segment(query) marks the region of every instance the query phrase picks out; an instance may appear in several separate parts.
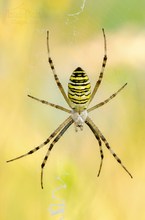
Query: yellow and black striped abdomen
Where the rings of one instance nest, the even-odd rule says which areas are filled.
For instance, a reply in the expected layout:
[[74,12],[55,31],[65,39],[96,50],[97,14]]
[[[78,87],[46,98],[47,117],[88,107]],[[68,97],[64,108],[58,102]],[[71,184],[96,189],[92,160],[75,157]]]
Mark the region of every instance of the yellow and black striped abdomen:
[[88,103],[90,99],[91,93],[91,87],[89,79],[86,73],[79,67],[76,69],[75,69],[70,78],[68,85],[68,95],[72,108],[79,112],[82,111],[87,108]]

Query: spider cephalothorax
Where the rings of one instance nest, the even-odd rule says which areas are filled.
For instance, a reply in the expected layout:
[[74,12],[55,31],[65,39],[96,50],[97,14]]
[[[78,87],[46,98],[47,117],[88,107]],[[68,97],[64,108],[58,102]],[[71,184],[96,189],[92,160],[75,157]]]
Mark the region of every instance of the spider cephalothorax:
[[86,120],[88,115],[87,110],[84,110],[78,113],[77,111],[73,110],[72,109],[72,113],[71,116],[74,122],[75,126],[75,129],[77,132],[79,127],[82,131],[83,130],[83,126]]
[[127,84],[126,82],[118,91],[113,94],[108,98],[102,102],[101,102],[90,108],[87,108],[94,97],[101,83],[103,76],[104,71],[106,64],[107,58],[106,39],[104,29],[102,29],[103,33],[104,41],[104,54],[102,66],[98,79],[91,94],[91,85],[89,79],[87,75],[83,69],[79,67],[75,69],[70,78],[68,85],[68,97],[66,94],[61,83],[60,82],[58,77],[55,71],[55,68],[52,60],[50,56],[49,41],[49,33],[47,30],[47,41],[48,57],[48,61],[52,70],[56,83],[60,90],[70,109],[65,108],[61,106],[39,99],[30,95],[27,96],[38,101],[66,112],[71,115],[62,123],[60,125],[43,143],[31,150],[27,153],[6,162],[10,162],[19,159],[35,152],[47,144],[53,139],[53,140],[48,149],[43,161],[41,165],[41,186],[43,189],[43,170],[47,160],[50,152],[55,144],[61,137],[70,126],[74,123],[76,132],[79,127],[82,131],[84,124],[87,124],[95,136],[98,142],[100,151],[100,155],[101,159],[98,175],[99,176],[102,166],[103,159],[104,155],[103,156],[102,141],[110,152],[118,162],[130,176],[132,178],[131,174],[122,163],[118,156],[114,153],[106,139],[101,132],[88,115],[88,113],[95,109],[100,107],[107,103],[119,93]]

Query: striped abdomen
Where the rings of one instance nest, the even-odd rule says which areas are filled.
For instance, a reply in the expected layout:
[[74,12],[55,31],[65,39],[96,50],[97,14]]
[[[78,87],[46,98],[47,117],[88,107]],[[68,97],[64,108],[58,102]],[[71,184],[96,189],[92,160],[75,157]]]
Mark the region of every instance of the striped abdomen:
[[68,86],[68,95],[72,108],[79,112],[80,112],[87,108],[88,103],[90,99],[91,93],[91,87],[89,79],[86,73],[79,67],[72,73],[72,74],[69,81]]

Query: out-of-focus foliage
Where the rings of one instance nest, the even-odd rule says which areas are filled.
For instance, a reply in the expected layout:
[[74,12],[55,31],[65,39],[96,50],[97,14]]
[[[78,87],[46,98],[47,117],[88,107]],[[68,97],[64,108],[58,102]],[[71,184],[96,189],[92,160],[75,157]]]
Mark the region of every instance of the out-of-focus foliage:
[[[1,170],[0,174],[1,180],[1,196],[0,219],[5,220],[25,219],[45,220],[50,219],[54,220],[59,219],[63,215],[66,220],[94,219],[109,220],[135,219],[145,220],[144,204],[145,192],[145,174],[144,170],[145,162],[145,146],[144,142],[145,124],[145,95],[144,91],[145,83],[145,15],[144,11],[145,1],[104,1],[86,0],[84,9],[82,1],[61,0],[45,1],[29,1],[13,0],[7,1],[1,0],[0,5],[0,100],[0,150]],[[101,175],[98,179],[97,175],[100,159],[98,144],[90,130],[85,126],[83,132],[75,133],[73,125],[54,147],[44,171],[44,191],[40,187],[40,166],[48,146],[33,155],[8,164],[5,161],[24,153],[43,142],[63,120],[67,117],[67,113],[63,113],[58,110],[41,104],[27,98],[27,94],[31,94],[57,104],[67,106],[58,89],[47,61],[46,38],[46,31],[50,30],[50,42],[51,52],[59,78],[67,92],[67,83],[71,73],[77,66],[81,66],[88,74],[92,83],[92,88],[97,78],[100,70],[103,54],[103,39],[101,30],[104,26],[107,38],[108,60],[102,84],[93,102],[95,103],[105,99],[127,82],[128,86],[113,100],[108,104],[90,114],[90,116],[100,129],[109,142],[111,146],[134,177],[132,180],[117,163],[104,146],[105,157]]]

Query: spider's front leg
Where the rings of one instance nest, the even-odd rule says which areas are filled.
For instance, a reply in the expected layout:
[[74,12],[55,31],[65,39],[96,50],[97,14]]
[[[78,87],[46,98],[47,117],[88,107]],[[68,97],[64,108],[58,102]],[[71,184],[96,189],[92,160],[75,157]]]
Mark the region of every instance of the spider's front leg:
[[85,122],[89,127],[95,136],[98,142],[100,151],[100,156],[101,158],[99,170],[97,176],[99,177],[102,167],[104,155],[103,153],[102,144],[100,137],[93,124],[89,117],[88,116]]

